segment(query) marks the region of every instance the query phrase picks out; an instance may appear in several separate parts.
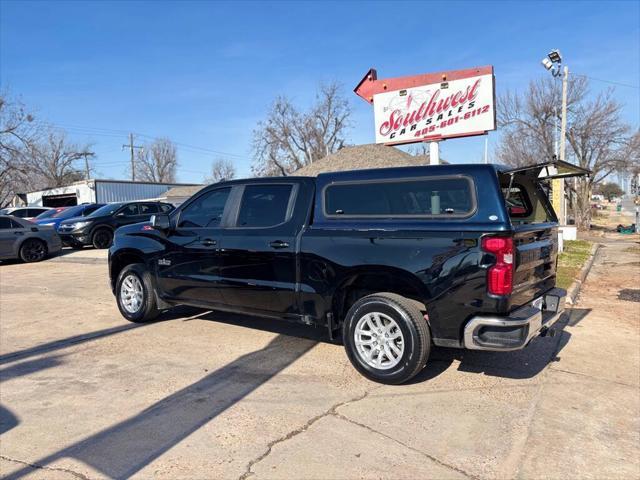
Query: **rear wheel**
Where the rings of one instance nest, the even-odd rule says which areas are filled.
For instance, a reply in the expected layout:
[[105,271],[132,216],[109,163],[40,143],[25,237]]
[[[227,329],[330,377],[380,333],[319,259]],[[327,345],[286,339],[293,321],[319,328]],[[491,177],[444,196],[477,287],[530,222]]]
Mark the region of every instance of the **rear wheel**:
[[47,249],[46,245],[42,240],[36,239],[28,239],[21,245],[19,253],[21,260],[27,263],[36,262],[40,261],[44,259],[47,253]]
[[107,228],[100,228],[94,232],[92,236],[92,243],[95,249],[100,249],[110,248],[113,238],[113,234],[111,230]]
[[116,295],[118,307],[121,313],[127,320],[138,323],[146,322],[155,318],[160,312],[156,304],[155,294],[151,275],[143,264],[138,263],[127,265],[119,274],[116,285]]
[[361,298],[349,309],[343,327],[343,340],[348,357],[356,369],[365,376],[377,382],[389,384],[399,384],[407,381],[423,369],[429,356],[431,339],[428,326],[417,303],[396,294],[388,293],[378,293]]

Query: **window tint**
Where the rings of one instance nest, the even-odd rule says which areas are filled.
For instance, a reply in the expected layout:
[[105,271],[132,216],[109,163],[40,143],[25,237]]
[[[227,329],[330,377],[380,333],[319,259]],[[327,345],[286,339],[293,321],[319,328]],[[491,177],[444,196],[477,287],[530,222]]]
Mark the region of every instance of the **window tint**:
[[119,214],[122,213],[126,216],[133,216],[138,215],[139,210],[137,204],[130,204],[121,209],[119,213]]
[[36,217],[41,214],[47,211],[47,209],[28,209],[28,217]]
[[226,203],[231,189],[229,188],[223,188],[210,191],[202,195],[184,209],[180,214],[180,218],[178,227],[187,228],[210,227],[216,227],[220,224]]
[[101,207],[97,205],[96,206],[92,206],[85,208],[83,212],[82,211],[82,216],[87,216],[89,215]]
[[157,204],[140,204],[140,214],[145,215],[150,215],[158,213],[159,209]]
[[383,217],[400,216],[455,216],[466,215],[472,212],[474,208],[471,182],[465,178],[436,178],[417,180],[402,180],[386,182],[370,182],[355,184],[337,184],[327,187],[325,195],[325,211],[329,215],[379,216]]
[[0,230],[10,229],[15,228],[11,219],[5,217],[1,217],[0,220]]
[[245,187],[242,198],[237,222],[237,226],[242,227],[266,227],[276,225],[285,221],[292,187],[292,185],[249,185]]
[[509,187],[502,188],[503,195],[509,212],[509,216],[513,218],[526,217],[532,213],[531,204],[525,191],[519,186],[512,186],[509,191]]
[[16,217],[21,218],[29,217],[29,210],[25,209],[18,209],[10,214]]

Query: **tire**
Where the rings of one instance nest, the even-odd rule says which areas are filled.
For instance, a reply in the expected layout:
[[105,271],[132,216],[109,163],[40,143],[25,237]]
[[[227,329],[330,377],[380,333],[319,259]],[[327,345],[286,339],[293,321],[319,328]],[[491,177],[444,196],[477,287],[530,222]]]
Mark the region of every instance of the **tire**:
[[[116,298],[118,307],[123,317],[132,322],[138,323],[142,323],[150,321],[157,317],[160,311],[157,307],[154,287],[151,275],[143,264],[138,263],[128,265],[120,272],[116,284]],[[131,300],[134,295],[137,299],[138,303]]]
[[38,239],[32,238],[24,241],[20,248],[19,253],[20,258],[23,262],[28,263],[38,262],[42,260],[46,257],[47,253],[47,248],[46,243]]
[[[431,345],[431,337],[428,325],[421,312],[417,302],[392,293],[378,293],[361,298],[351,306],[344,321],[343,330],[343,340],[346,352],[353,366],[366,377],[377,382],[387,384],[399,384],[408,381],[423,369],[429,356]],[[364,332],[373,332],[369,336]]]
[[91,237],[94,248],[99,249],[104,249],[110,247],[113,239],[113,233],[110,229],[102,227],[104,228],[99,228],[93,232],[92,237]]

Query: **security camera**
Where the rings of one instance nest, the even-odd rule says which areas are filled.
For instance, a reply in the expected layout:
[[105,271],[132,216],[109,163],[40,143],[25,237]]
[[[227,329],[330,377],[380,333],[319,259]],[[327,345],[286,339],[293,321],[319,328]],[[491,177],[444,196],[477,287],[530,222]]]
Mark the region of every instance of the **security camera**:
[[547,57],[545,57],[541,62],[545,69],[547,70],[551,70],[553,66],[553,62]]

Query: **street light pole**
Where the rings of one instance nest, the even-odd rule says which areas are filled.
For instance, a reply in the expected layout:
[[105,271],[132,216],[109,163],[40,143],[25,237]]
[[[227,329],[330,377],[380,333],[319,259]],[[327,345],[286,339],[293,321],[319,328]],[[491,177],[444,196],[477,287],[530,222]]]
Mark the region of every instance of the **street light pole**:
[[565,161],[566,128],[567,120],[567,91],[569,70],[566,65],[563,70],[562,89],[562,108],[561,131],[560,156],[560,160]]

